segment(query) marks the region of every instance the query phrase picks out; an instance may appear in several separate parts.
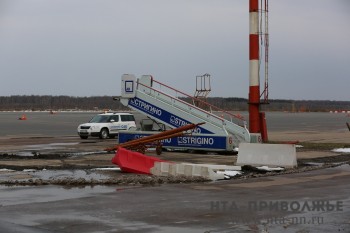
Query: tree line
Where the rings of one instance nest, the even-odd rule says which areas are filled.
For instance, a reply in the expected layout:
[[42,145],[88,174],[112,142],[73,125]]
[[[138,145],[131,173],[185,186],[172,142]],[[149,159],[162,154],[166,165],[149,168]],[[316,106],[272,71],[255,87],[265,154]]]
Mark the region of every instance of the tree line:
[[[69,96],[33,95],[14,95],[12,96],[0,96],[0,111],[16,111],[31,110],[36,111],[53,110],[53,111],[66,110],[128,110],[128,108],[122,105],[119,101],[113,100],[113,96],[102,96],[80,97]],[[275,99],[269,101],[269,104],[262,105],[262,111],[276,111],[299,112],[318,112],[350,110],[350,101],[311,100],[287,100]],[[211,104],[221,109],[228,111],[247,111],[248,109],[247,99],[243,98],[227,97],[229,98],[219,97],[210,97],[205,100]],[[187,102],[193,102],[190,98],[181,98]]]
[[37,95],[16,95],[12,96],[0,96],[0,111],[7,111],[18,110],[16,111],[27,110],[39,111],[50,110],[56,111],[63,110],[96,110],[115,109],[119,110],[126,109],[119,101],[115,101],[111,96],[97,96],[87,97],[59,96],[55,96],[45,95],[41,96]]

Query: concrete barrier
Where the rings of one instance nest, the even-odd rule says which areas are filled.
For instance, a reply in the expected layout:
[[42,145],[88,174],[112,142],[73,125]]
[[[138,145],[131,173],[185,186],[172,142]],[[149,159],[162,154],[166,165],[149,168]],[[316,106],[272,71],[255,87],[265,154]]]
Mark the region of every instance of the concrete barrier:
[[156,163],[155,162],[154,167],[151,168],[150,171],[151,174],[157,174],[159,176],[168,176],[169,173],[171,169],[171,165],[173,164],[166,162],[159,162],[161,163]]
[[296,149],[295,145],[287,144],[267,144],[245,143],[239,143],[239,151],[236,165],[244,165],[259,166],[263,165],[270,166],[278,166],[288,168],[297,167],[296,153]]
[[199,166],[208,167],[214,170],[214,171],[217,170],[232,170],[241,171],[241,166],[236,166],[224,165],[208,164],[199,164],[185,163],[181,163],[184,164],[189,164],[195,166]]
[[[219,174],[214,171],[211,167],[205,164],[204,165],[198,164],[179,164],[164,162],[155,162],[154,167],[150,169],[151,174],[159,176],[166,176],[171,175],[176,176],[181,175],[189,177],[201,177],[206,178],[212,180],[216,180],[223,179],[225,178],[224,174]],[[222,165],[218,165],[222,167],[224,166]],[[214,166],[216,165],[211,165]]]

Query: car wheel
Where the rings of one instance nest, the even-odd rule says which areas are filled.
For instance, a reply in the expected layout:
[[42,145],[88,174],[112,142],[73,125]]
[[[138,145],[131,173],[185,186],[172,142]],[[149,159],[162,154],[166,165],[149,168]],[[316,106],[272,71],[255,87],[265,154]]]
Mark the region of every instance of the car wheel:
[[162,151],[162,145],[160,144],[159,143],[156,147],[156,153],[157,155],[161,155]]
[[87,139],[89,137],[87,136],[80,136],[81,139]]
[[109,129],[103,128],[100,132],[100,136],[98,136],[102,139],[107,139],[109,135],[108,130]]

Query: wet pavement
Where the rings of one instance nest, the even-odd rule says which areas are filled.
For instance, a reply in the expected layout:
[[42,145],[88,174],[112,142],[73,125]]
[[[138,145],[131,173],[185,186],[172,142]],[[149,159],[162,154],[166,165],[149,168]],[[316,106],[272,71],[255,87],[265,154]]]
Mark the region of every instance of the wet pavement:
[[0,232],[283,232],[349,232],[350,226],[350,201],[349,197],[350,189],[350,165],[344,165],[333,168],[312,171],[305,173],[299,173],[257,178],[248,180],[234,180],[194,184],[182,184],[147,186],[138,185],[128,186],[100,186],[77,188],[65,188],[60,186],[20,187],[1,187]]
[[[214,182],[205,182],[201,180],[171,179],[121,173],[110,161],[114,155],[103,152],[104,148],[111,147],[117,142],[113,139],[103,140],[92,138],[81,140],[75,133],[75,129],[80,120],[96,113],[91,113],[78,115],[70,113],[52,116],[40,113],[33,113],[27,122],[12,121],[16,126],[17,133],[5,124],[3,134],[0,138],[0,222],[0,232],[283,232],[350,232],[350,203],[349,199],[350,187],[349,180],[350,176],[349,155],[321,149],[314,151],[299,148],[297,152],[299,169],[265,174],[245,173],[236,179]],[[339,116],[322,114],[300,114],[294,115],[278,113],[269,115],[272,120],[270,138],[284,141],[297,140],[315,142],[349,143],[350,133],[345,129],[344,119]],[[165,152],[159,158],[179,162],[234,165],[237,156]],[[289,124],[285,117],[292,117],[296,122]],[[114,170],[104,170],[98,168],[114,168]],[[297,129],[302,131],[295,131],[294,124],[298,125]],[[286,204],[289,210],[282,209]],[[315,132],[322,126],[321,132]]]

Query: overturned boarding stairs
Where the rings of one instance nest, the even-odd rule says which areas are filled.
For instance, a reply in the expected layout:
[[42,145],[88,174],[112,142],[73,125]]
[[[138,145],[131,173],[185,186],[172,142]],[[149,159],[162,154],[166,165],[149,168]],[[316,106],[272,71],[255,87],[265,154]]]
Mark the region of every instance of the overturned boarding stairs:
[[[217,150],[215,143],[221,144],[220,149],[226,148],[226,150],[230,150],[242,142],[250,142],[250,134],[242,117],[230,113],[222,110],[208,103],[193,97],[157,81],[150,75],[144,75],[138,80],[134,75],[128,74],[122,75],[120,102],[124,105],[172,128],[177,128],[191,123],[196,124],[206,122],[193,130],[193,138],[196,134],[199,139],[186,139],[184,143],[192,144],[199,149],[201,147],[198,142],[204,141],[211,142],[209,146],[203,146],[207,149]],[[210,110],[205,110],[194,105],[200,101],[202,106]]]

